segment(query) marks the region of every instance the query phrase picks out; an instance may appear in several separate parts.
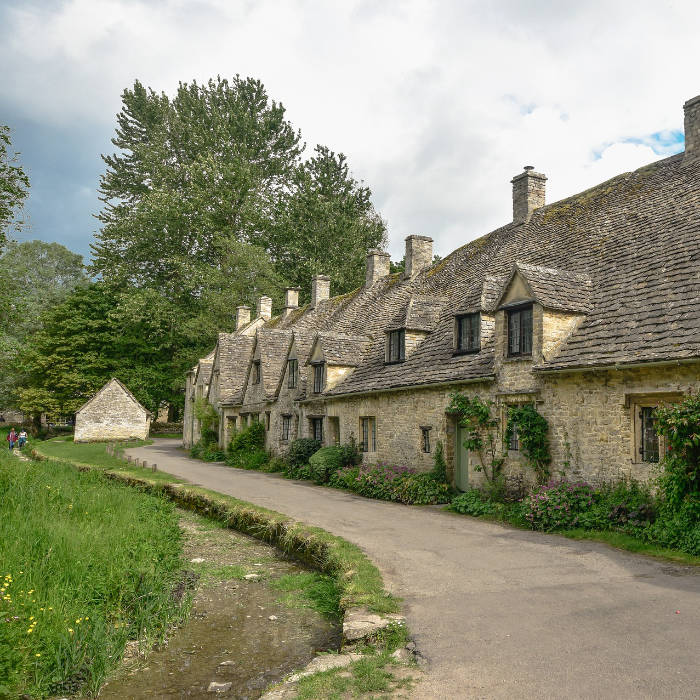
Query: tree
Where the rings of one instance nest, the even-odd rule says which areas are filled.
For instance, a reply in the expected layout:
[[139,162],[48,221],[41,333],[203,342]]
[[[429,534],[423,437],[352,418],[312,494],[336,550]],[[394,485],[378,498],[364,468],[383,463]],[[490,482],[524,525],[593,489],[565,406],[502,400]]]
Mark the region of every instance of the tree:
[[7,242],[7,234],[11,229],[20,230],[24,223],[22,219],[17,217],[20,210],[28,194],[30,185],[28,177],[18,162],[19,154],[11,152],[10,130],[8,126],[0,124],[0,252]]
[[290,196],[286,199],[284,212],[278,222],[270,244],[271,255],[280,273],[286,280],[302,288],[302,297],[309,297],[312,275],[323,273],[331,277],[334,293],[346,293],[363,284],[367,250],[385,246],[387,237],[385,224],[373,208],[370,189],[355,180],[350,174],[346,158],[342,153],[337,154],[323,146],[316,146],[314,156],[297,167]]

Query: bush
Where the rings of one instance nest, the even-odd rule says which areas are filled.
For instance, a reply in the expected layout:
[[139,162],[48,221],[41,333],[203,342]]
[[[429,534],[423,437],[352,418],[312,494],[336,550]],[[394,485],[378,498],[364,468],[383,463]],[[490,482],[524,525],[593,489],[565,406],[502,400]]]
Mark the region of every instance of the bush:
[[347,445],[323,447],[316,452],[309,458],[309,462],[311,478],[318,484],[323,484],[328,483],[332,475],[340,469],[358,464],[361,460],[361,455],[354,444]]
[[286,462],[282,458],[276,457],[271,457],[267,463],[261,467],[261,470],[268,473],[273,473],[284,472],[287,466]]
[[287,463],[285,467],[284,476],[290,479],[307,480],[311,480],[312,478],[310,465],[307,463],[299,465],[292,465]]
[[229,445],[229,453],[234,454],[244,452],[253,452],[256,450],[264,448],[265,438],[265,432],[263,423],[256,421],[234,435]]
[[547,484],[536,488],[526,501],[528,508],[525,517],[534,529],[549,531],[559,528],[566,528],[580,526],[580,518],[593,504],[596,495],[592,487],[584,482],[551,481]]
[[201,440],[190,448],[190,455],[191,457],[205,461],[214,462],[223,462],[226,456],[225,452],[218,447],[218,443],[214,441],[205,441],[203,437]]
[[350,483],[349,488],[360,495],[367,497],[393,501],[399,501],[397,488],[399,481],[408,475],[417,473],[414,469],[404,466],[390,465],[379,462],[374,464],[361,465],[356,479]]
[[437,481],[433,473],[421,473],[419,474],[412,474],[400,479],[396,487],[397,500],[402,503],[417,505],[426,505],[450,502],[450,488],[448,484],[444,482]]
[[434,457],[434,466],[431,475],[434,480],[441,483],[447,483],[447,468],[444,456],[444,450],[442,441],[438,441],[435,448]]
[[286,461],[291,468],[301,467],[308,464],[310,457],[322,447],[320,441],[309,438],[301,438],[292,442],[286,457]]
[[494,504],[478,489],[472,488],[454,498],[449,509],[462,514],[474,516],[495,515],[495,510]]
[[358,478],[360,470],[360,466],[350,466],[337,471],[330,476],[329,485],[335,488],[352,489],[353,482]]

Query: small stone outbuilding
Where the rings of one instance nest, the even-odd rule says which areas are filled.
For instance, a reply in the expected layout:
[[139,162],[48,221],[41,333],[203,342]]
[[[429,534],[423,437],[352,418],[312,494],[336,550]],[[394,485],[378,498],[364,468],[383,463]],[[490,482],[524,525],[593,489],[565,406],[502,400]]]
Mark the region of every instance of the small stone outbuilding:
[[76,412],[74,442],[89,442],[134,439],[147,439],[153,415],[140,404],[130,391],[117,378],[113,378]]

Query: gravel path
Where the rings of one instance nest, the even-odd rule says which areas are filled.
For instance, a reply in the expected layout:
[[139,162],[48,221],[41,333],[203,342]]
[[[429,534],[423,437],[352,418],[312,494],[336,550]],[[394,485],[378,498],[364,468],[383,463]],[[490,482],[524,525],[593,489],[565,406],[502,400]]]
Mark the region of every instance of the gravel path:
[[382,571],[389,591],[404,598],[404,611],[420,652],[428,659],[427,677],[413,694],[417,698],[697,698],[700,681],[700,568],[670,564],[619,551],[600,544],[522,531],[429,508],[410,507],[366,499],[337,490],[286,480],[278,476],[233,469],[188,458],[177,440],[162,439],[147,447],[131,449],[127,453],[156,463],[159,469],[213,490],[273,509],[341,536],[361,546]]

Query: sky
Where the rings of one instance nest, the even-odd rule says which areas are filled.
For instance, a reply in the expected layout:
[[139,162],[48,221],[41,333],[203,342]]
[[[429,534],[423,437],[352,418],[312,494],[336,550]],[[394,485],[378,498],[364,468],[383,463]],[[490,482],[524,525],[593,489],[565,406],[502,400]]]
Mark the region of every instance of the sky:
[[512,219],[511,178],[529,164],[547,175],[547,203],[567,197],[620,173],[683,150],[683,102],[700,93],[700,3],[628,0],[404,0],[0,0],[0,64],[3,70],[0,122],[11,126],[13,143],[32,182],[26,210],[31,226],[16,239],[57,241],[86,256],[97,225],[99,176],[105,170],[99,154],[111,152],[121,91],[136,80],[172,95],[179,83],[237,74],[261,79],[271,97],[285,105],[290,122],[301,131],[309,154],[317,142],[346,154],[354,176],[372,189],[374,205],[388,224],[390,254],[400,260],[407,234],[430,235],[440,256]]

